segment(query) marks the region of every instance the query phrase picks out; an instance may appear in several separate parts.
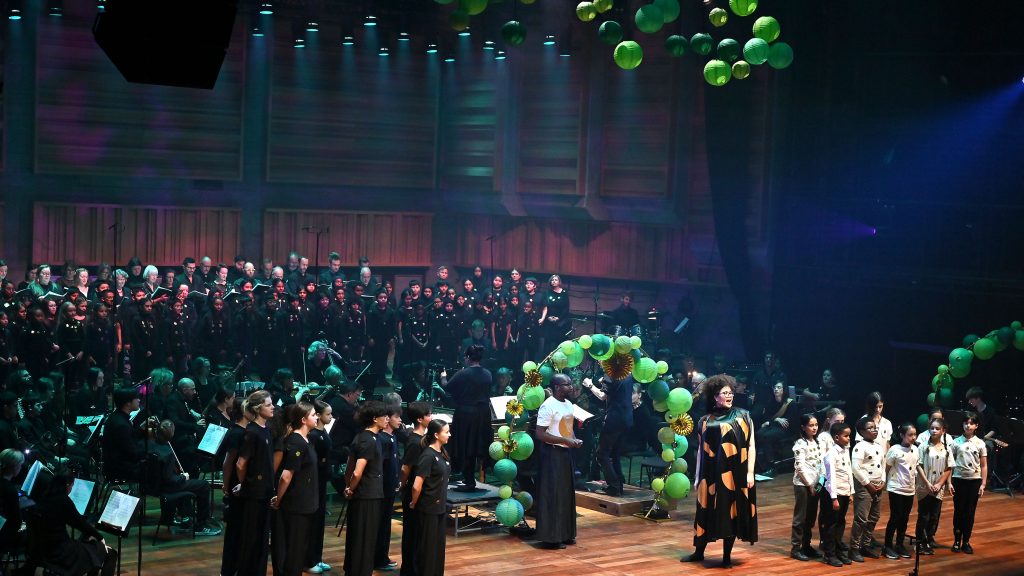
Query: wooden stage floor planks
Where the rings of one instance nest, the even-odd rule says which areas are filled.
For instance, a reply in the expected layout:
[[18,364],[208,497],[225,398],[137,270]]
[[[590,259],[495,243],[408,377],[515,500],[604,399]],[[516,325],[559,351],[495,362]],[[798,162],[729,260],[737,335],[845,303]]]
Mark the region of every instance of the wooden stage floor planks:
[[[721,544],[709,545],[707,561],[697,565],[679,563],[678,558],[692,547],[693,500],[682,500],[671,521],[656,523],[630,517],[618,517],[578,507],[578,543],[563,550],[544,550],[503,531],[464,534],[455,539],[449,531],[445,574],[449,576],[506,575],[554,576],[673,575],[696,573],[723,573],[720,567]],[[1002,493],[988,493],[980,500],[973,540],[974,556],[950,553],[952,501],[944,502],[938,542],[944,545],[934,556],[922,556],[920,576],[1024,576],[1024,498],[1011,498]],[[882,558],[836,569],[815,561],[801,562],[788,558],[792,503],[792,487],[789,476],[781,476],[775,480],[758,484],[759,520],[759,541],[754,547],[737,541],[731,574],[814,576],[831,573],[847,575],[906,575],[913,569],[913,558],[895,561]],[[153,527],[144,528],[143,573],[148,576],[219,575],[222,537],[199,538],[193,543],[188,536],[172,536],[153,547],[149,544]],[[335,537],[334,520],[329,518],[323,559],[335,568],[326,574],[342,576],[343,538]],[[125,543],[122,574],[136,574],[136,538]],[[391,559],[400,562],[401,521],[393,521]],[[883,504],[883,514],[875,535],[883,538],[888,505]],[[916,518],[916,507],[908,531],[912,533]]]

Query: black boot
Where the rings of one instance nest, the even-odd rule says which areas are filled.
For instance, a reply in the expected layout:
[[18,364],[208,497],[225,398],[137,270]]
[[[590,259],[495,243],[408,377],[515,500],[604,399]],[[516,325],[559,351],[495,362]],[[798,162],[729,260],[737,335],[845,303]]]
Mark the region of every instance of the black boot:
[[731,557],[731,552],[735,541],[735,537],[725,538],[723,545],[723,559],[722,568],[732,568]]
[[701,542],[696,544],[694,552],[681,558],[679,562],[699,562],[704,560],[704,554],[706,547],[706,542]]

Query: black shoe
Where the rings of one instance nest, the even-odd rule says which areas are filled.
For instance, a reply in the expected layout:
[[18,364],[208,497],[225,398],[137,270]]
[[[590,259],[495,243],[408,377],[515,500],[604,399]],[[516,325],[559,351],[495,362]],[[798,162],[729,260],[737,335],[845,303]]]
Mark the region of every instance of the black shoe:
[[801,549],[797,548],[793,548],[791,551],[790,557],[797,560],[802,561],[807,561],[811,559],[807,555],[803,553]]
[[704,560],[704,554],[698,554],[697,552],[684,556],[680,558],[680,562],[700,562]]
[[605,491],[605,495],[616,497],[623,495],[623,489],[619,487],[608,486]]
[[549,549],[553,550],[558,549],[565,549],[566,545],[560,542],[550,543],[552,542],[541,542],[539,546],[544,549]]
[[952,553],[957,553],[961,552],[961,545],[959,541],[955,541],[951,548]]
[[391,561],[386,564],[379,566],[374,567],[374,570],[383,571],[392,571],[398,568],[397,562]]
[[935,540],[934,538],[929,538],[927,543],[929,547],[933,548],[939,547],[939,545]]
[[723,558],[723,560],[720,566],[720,567],[725,569],[729,569],[733,567],[733,565],[731,561],[731,558]]
[[962,545],[961,549],[963,553],[968,554],[973,554],[973,549],[969,542],[964,542]]
[[910,558],[911,554],[909,550],[903,545],[897,545],[895,550],[901,557],[906,558]]
[[463,493],[469,492],[473,492],[477,491],[476,485],[460,485],[452,488],[453,491]]
[[864,558],[860,551],[856,550],[852,550],[849,554],[848,558],[853,562],[857,562],[860,563],[864,562]]
[[880,553],[870,548],[862,548],[860,551],[861,556],[865,558],[880,559]]
[[849,556],[843,553],[839,553],[837,557],[844,565],[851,565],[852,561],[849,557]]
[[872,548],[882,548],[882,546],[880,542],[873,538],[871,538],[869,542],[869,547]]
[[563,544],[568,545],[575,545],[576,543],[576,539],[574,538],[570,539],[569,539],[563,542]]
[[827,555],[824,558],[824,563],[831,566],[836,567],[842,567],[844,566],[843,562],[836,557]]
[[896,560],[900,559],[900,555],[897,551],[890,547],[886,546],[883,552],[886,558]]
[[934,555],[934,551],[933,547],[927,544],[923,544],[920,548],[920,553],[924,555]]
[[802,547],[802,553],[810,559],[818,559],[822,557],[821,553],[817,550],[810,546]]

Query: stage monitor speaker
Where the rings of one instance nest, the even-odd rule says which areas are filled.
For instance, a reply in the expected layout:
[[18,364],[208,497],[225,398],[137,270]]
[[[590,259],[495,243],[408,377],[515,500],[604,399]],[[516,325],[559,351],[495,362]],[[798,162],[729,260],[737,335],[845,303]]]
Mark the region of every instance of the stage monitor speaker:
[[97,15],[93,28],[95,40],[128,82],[210,89],[214,87],[229,45],[239,0],[185,0],[178,2],[167,0],[110,0],[105,11]]

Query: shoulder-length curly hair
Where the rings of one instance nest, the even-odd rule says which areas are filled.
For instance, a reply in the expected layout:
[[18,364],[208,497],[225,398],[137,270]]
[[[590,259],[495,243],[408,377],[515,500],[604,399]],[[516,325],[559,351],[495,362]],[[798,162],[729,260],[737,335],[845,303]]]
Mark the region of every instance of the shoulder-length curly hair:
[[720,393],[723,388],[728,387],[735,391],[736,381],[734,377],[727,374],[717,374],[707,379],[704,384],[704,390],[706,406],[706,411],[711,414],[716,408],[716,396]]

